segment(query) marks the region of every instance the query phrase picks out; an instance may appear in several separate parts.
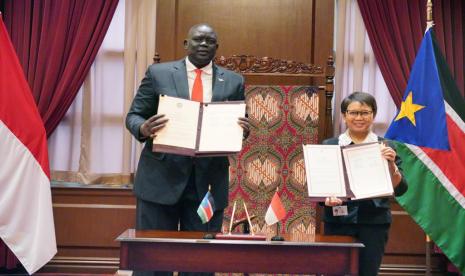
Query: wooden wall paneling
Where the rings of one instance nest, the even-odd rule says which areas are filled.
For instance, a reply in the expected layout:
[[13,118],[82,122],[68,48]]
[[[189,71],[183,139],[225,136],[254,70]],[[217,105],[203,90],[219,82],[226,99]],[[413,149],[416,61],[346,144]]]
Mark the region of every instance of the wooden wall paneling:
[[[424,275],[426,271],[426,240],[424,232],[408,214],[399,205],[393,198],[391,202],[393,221],[389,233],[389,237],[384,256],[381,269],[381,275],[399,275],[400,272],[403,275]],[[432,254],[431,264],[432,272],[441,274],[444,269],[444,261],[441,255],[436,254]]]
[[[162,58],[162,62],[182,58],[185,54],[182,43],[189,28],[195,24],[205,22],[213,26],[218,33],[220,46],[217,55],[230,56],[236,54],[243,54],[259,56],[268,56],[308,63],[320,61],[323,66],[332,48],[333,40],[333,14],[328,11],[334,9],[334,1],[312,0],[237,0],[233,1],[225,0],[159,0],[157,11],[157,51]],[[326,12],[321,16],[314,15],[316,11]],[[315,52],[313,48],[323,48]],[[315,23],[318,29],[313,28]]]
[[54,204],[54,216],[57,222],[56,226],[57,230],[57,241],[59,245],[64,247],[77,246],[102,248],[105,247],[116,248],[120,245],[113,240],[122,232],[119,230],[134,227],[134,224],[129,222],[133,221],[135,213],[134,206],[124,205],[90,204]]
[[[258,56],[268,56],[310,63],[311,25],[312,16],[311,9],[313,1],[303,0],[237,0],[233,1],[223,0],[201,0],[197,1],[179,0],[177,32],[180,41],[185,35],[189,27],[197,23],[206,22],[211,24],[217,31],[219,37],[220,47],[217,54],[227,56],[242,53]],[[184,56],[184,50],[181,45],[177,45],[177,56]]]
[[175,31],[176,29],[176,8],[177,0],[157,0],[156,35],[156,51],[160,56],[162,62],[173,60],[177,59],[175,53],[176,35]]
[[75,185],[71,187],[56,185],[52,188],[52,198],[58,253],[40,272],[60,272],[113,273],[118,269],[119,261],[119,243],[114,239],[127,229],[135,227],[135,200],[130,187],[121,187],[109,188],[105,185]]
[[311,62],[312,63],[322,66],[326,65],[327,60],[328,56],[333,56],[334,19],[335,8],[334,5],[334,1],[325,1],[324,3],[321,1],[314,1],[315,5],[315,17],[314,21],[312,25],[313,29],[312,33],[314,34],[312,38],[313,50],[312,52],[313,54]]

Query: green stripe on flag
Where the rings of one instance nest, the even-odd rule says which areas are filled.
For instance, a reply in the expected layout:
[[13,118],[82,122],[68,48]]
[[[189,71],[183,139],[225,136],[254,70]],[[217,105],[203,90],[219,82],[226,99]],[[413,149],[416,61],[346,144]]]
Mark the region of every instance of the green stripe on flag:
[[199,216],[203,224],[207,222],[208,222],[208,217],[204,209],[202,208],[198,208],[197,213]]
[[399,203],[435,242],[448,257],[451,261],[455,263],[462,272],[465,272],[465,210],[448,191],[441,182],[430,170],[408,147],[401,143],[397,143],[397,153],[402,160],[402,167],[404,175],[408,182],[409,187],[407,192],[402,196],[396,198]]
[[462,121],[465,121],[465,107],[463,104],[463,99],[460,93],[456,83],[453,78],[446,61],[443,56],[437,44],[438,43],[433,43],[436,61],[436,64],[438,68],[438,72],[441,83],[444,98],[448,104],[452,107],[457,114],[458,114]]

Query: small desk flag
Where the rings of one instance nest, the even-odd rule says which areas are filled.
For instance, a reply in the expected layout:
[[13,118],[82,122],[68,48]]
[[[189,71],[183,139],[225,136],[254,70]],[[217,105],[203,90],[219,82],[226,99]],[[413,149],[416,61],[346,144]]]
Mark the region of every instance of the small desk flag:
[[286,212],[284,207],[277,192],[278,191],[276,191],[268,208],[265,217],[265,222],[269,225],[275,224],[277,222],[281,220],[286,216]]
[[204,197],[198,208],[197,212],[203,224],[207,223],[212,217],[215,210],[215,205],[214,200],[212,195],[209,190]]

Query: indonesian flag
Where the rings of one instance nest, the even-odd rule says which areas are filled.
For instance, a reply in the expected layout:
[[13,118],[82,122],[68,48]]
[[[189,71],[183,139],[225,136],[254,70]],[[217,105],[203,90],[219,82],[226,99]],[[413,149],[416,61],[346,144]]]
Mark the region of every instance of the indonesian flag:
[[284,207],[277,192],[276,191],[268,208],[265,217],[265,222],[269,225],[275,224],[277,222],[281,220],[286,216],[286,212]]
[[31,275],[49,261],[57,253],[52,207],[46,133],[32,95],[2,20],[0,20],[0,152],[2,160],[0,168],[0,238],[4,241],[26,269]]
[[397,141],[397,153],[402,159],[401,166],[409,186],[408,190],[403,196],[396,198],[400,204],[424,230],[458,268],[461,272],[465,274],[465,101],[459,92],[446,63],[435,41],[433,30],[429,28],[424,37],[412,69],[401,107],[387,132],[386,137]]

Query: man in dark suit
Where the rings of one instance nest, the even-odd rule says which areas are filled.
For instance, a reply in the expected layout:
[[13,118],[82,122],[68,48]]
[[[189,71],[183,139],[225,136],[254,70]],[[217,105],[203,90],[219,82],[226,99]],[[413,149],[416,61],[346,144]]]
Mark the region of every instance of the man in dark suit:
[[[223,212],[228,203],[229,165],[227,157],[215,157],[195,158],[178,155],[152,152],[152,140],[160,129],[170,122],[161,114],[157,114],[159,95],[163,94],[180,98],[197,100],[202,102],[244,100],[244,80],[242,76],[233,72],[217,66],[212,63],[218,47],[217,36],[213,28],[205,24],[192,26],[183,45],[187,52],[187,57],[178,61],[150,65],[140,85],[126,118],[126,126],[138,141],[145,143],[140,159],[135,179],[134,190],[137,200],[136,229],[184,230],[182,231],[221,231]],[[210,222],[206,224],[202,223],[196,211],[202,199],[206,193],[209,185],[216,205],[216,210]],[[244,130],[246,136],[249,131],[249,124],[247,118],[239,118],[238,122]],[[199,96],[193,91],[199,84],[197,78],[201,81],[202,93],[199,99],[194,98]]]

